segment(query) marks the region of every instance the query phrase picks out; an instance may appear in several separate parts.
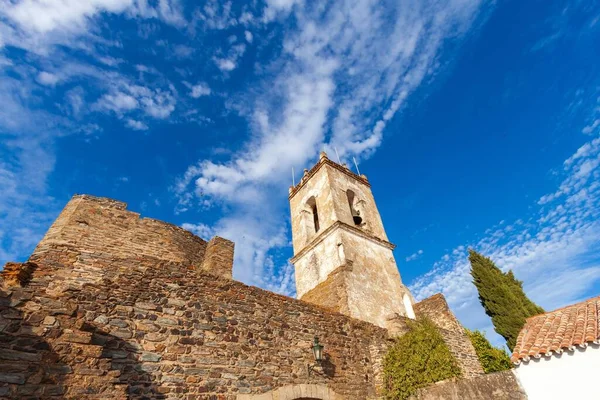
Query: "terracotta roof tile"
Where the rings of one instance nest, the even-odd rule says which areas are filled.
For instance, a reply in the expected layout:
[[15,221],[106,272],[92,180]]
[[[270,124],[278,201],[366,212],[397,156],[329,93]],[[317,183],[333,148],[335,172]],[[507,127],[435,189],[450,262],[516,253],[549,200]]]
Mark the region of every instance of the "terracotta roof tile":
[[584,346],[590,342],[600,342],[600,296],[576,304],[528,318],[525,325],[521,331],[511,358],[514,363],[528,360],[532,357],[538,358],[543,355],[550,355],[556,352],[561,352],[566,349],[572,349],[576,346]]

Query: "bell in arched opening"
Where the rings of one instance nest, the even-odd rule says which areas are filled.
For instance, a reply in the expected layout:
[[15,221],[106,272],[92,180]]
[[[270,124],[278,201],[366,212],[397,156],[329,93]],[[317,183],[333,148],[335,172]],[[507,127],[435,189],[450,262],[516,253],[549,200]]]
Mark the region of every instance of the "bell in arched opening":
[[352,209],[352,214],[353,220],[355,225],[359,225],[362,224],[362,218],[359,210]]
[[363,219],[361,215],[360,210],[357,209],[356,204],[355,204],[357,200],[355,194],[352,190],[348,189],[346,192],[347,197],[349,206],[353,220],[354,224],[358,226],[362,225]]

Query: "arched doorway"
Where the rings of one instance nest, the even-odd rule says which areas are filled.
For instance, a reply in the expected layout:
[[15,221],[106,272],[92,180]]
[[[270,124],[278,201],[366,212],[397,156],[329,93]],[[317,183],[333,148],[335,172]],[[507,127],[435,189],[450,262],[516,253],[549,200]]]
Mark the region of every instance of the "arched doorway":
[[266,393],[256,394],[240,394],[237,396],[237,400],[270,400],[274,399],[281,400],[344,400],[344,398],[336,393],[325,385],[311,384],[300,384],[296,385],[292,385],[284,386]]

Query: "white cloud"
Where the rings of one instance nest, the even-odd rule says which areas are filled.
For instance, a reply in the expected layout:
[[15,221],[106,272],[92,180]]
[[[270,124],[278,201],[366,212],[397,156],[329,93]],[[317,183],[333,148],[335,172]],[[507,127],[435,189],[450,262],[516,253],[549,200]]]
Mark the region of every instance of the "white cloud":
[[170,116],[175,109],[176,99],[170,92],[158,88],[152,89],[144,86],[127,84],[125,83],[120,85],[119,89],[116,89],[111,92],[104,95],[94,104],[94,109],[101,111],[111,111],[120,116],[129,112],[140,109],[147,115],[157,119],[164,119]]
[[405,261],[408,262],[413,261],[420,257],[423,253],[423,251],[422,249],[405,258]]
[[[467,247],[472,247],[489,257],[503,270],[512,269],[519,280],[523,280],[526,292],[535,301],[547,309],[554,309],[581,300],[590,288],[600,281],[600,261],[596,251],[600,243],[600,168],[597,162],[600,158],[600,138],[595,138],[580,147],[575,154],[564,162],[564,178],[557,191],[541,198],[539,211],[527,221],[518,220],[511,224],[500,224],[486,232],[486,236],[477,242],[462,245],[433,265],[433,270],[412,282],[411,289],[417,298],[424,298],[438,292],[443,293],[461,321],[467,326],[473,328],[489,328],[490,322],[479,303],[475,286],[471,283],[470,268],[467,258]],[[496,343],[503,342],[495,336]]]
[[98,60],[102,63],[108,66],[115,67],[124,62],[125,61],[121,59],[108,56],[98,56]]
[[279,16],[287,16],[291,12],[293,7],[296,5],[302,6],[304,4],[304,0],[266,0],[267,6],[264,17],[265,21],[269,21]]
[[187,229],[206,240],[215,235],[227,238],[235,242],[235,249],[234,274],[236,278],[244,282],[251,283],[272,291],[290,296],[295,296],[295,286],[293,277],[294,271],[293,266],[287,263],[281,266],[276,264],[270,252],[273,249],[279,248],[288,244],[287,232],[281,223],[275,224],[276,215],[259,215],[251,213],[252,209],[246,209],[218,221],[214,227],[210,227],[203,224],[182,224],[183,229]]
[[216,235],[215,234],[214,230],[209,226],[205,224],[199,223],[198,224],[184,223],[181,227],[185,229],[206,240],[209,240]]
[[244,33],[246,41],[249,43],[252,43],[253,41],[253,35],[250,31],[246,30]]
[[195,20],[200,21],[203,27],[207,29],[212,29],[221,30],[237,25],[238,21],[233,14],[232,9],[232,2],[230,1],[221,2],[217,0],[208,0],[202,10],[196,10],[195,15],[194,14]]
[[40,84],[49,86],[53,86],[58,82],[60,81],[60,78],[56,75],[55,74],[44,71],[43,71],[38,74],[37,79],[37,80]]
[[18,2],[3,1],[2,14],[27,33],[28,37],[36,35],[47,35],[54,32],[83,33],[89,28],[92,19],[103,13],[112,13],[116,14],[126,12],[133,16],[139,16],[145,18],[159,18],[168,23],[179,25],[185,23],[178,1],[160,0],[156,6],[149,6],[146,1],[123,0],[26,0]]
[[149,128],[146,124],[140,121],[132,119],[127,119],[126,124],[127,127],[131,129],[140,131],[144,130],[148,130]]
[[558,190],[552,193],[542,196],[537,204],[543,205],[551,202],[563,196],[577,192],[587,184],[588,180],[597,178],[597,172],[593,174],[600,163],[600,159],[591,157],[597,150],[600,145],[600,138],[596,138],[580,147],[575,154],[568,158],[564,163],[564,170],[572,172],[570,176],[564,181],[560,185]]
[[237,66],[238,60],[242,57],[245,52],[246,48],[246,44],[238,44],[231,47],[228,53],[227,57],[214,57],[213,60],[220,70],[227,72],[234,70]]
[[[175,109],[176,93],[165,79],[154,78],[152,82],[145,82],[143,76],[134,76],[115,68],[123,61],[110,55],[110,51],[123,46],[118,40],[101,37],[105,25],[100,21],[105,15],[121,13],[125,18],[155,18],[167,23],[181,26],[182,22],[178,0],[157,0],[150,6],[146,1],[104,0],[77,1],[71,0],[26,0],[20,1],[0,0],[0,52],[14,46],[23,50],[24,56],[9,60],[0,55],[0,178],[2,189],[0,200],[0,267],[4,261],[21,259],[28,254],[57,214],[64,200],[55,201],[48,193],[47,182],[54,167],[56,138],[77,134],[88,140],[102,132],[102,128],[92,119],[83,121],[94,110],[108,111],[126,119],[125,123],[134,129],[143,127],[139,114],[166,119]],[[57,108],[55,113],[47,112],[40,105],[49,99]],[[54,87],[67,82],[75,84],[63,94]],[[48,87],[41,91],[40,84]]]
[[[278,65],[279,74],[265,82],[264,97],[258,97],[245,113],[251,116],[256,138],[248,145],[247,150],[236,155],[229,163],[220,166],[206,160],[195,167],[199,174],[198,185],[205,194],[226,197],[242,185],[252,182],[272,181],[288,175],[291,166],[302,167],[322,148],[336,146],[341,155],[367,155],[379,146],[385,124],[401,106],[408,96],[437,65],[436,57],[446,36],[454,37],[470,23],[476,13],[479,0],[425,4],[418,2],[391,12],[377,2],[364,0],[357,3],[342,3],[321,15],[322,10],[310,11],[293,6],[293,2],[273,2],[269,5],[282,10],[294,9],[299,30],[288,32],[284,41],[283,65]],[[220,58],[215,60],[222,70],[235,69],[235,63]],[[364,118],[365,113],[383,107],[383,112],[374,118]],[[385,40],[388,36],[405,38],[398,41]],[[333,133],[329,138],[326,134],[328,126]],[[394,15],[395,19],[383,18],[384,15]],[[242,47],[234,52],[243,53]]]
[[72,0],[26,0],[16,3],[4,3],[5,11],[6,15],[21,26],[33,31],[40,33],[46,33],[56,30],[64,30],[71,31],[84,29],[91,17],[103,12],[118,13],[122,12],[133,4],[133,0],[90,0],[86,1]]
[[589,125],[583,128],[582,132],[585,134],[592,134],[596,128],[598,128],[600,125],[600,119],[596,119]]
[[0,133],[0,185],[2,192],[0,199],[0,267],[6,262],[16,260],[23,255],[24,250],[31,250],[41,237],[43,230],[47,228],[58,211],[57,202],[47,194],[47,179],[54,166],[53,137],[66,135],[60,128],[64,127],[64,121],[50,114],[37,110],[30,110],[28,102],[31,98],[30,92],[35,83],[19,81],[10,78],[0,80]]
[[177,58],[181,59],[190,58],[194,52],[194,50],[192,47],[184,45],[175,45],[173,49],[173,53]]
[[137,108],[139,104],[136,98],[129,94],[121,92],[117,92],[110,94],[105,94],[97,103],[97,108],[110,111],[113,111],[117,113],[120,113],[132,110]]
[[[319,150],[336,146],[343,157],[353,155],[366,157],[380,145],[385,124],[401,109],[411,93],[430,75],[438,71],[440,51],[447,39],[457,40],[469,28],[481,5],[480,0],[410,1],[391,7],[375,0],[341,1],[334,7],[310,7],[299,1],[272,0],[268,2],[263,21],[290,16],[296,29],[285,31],[281,55],[271,66],[261,67],[267,72],[261,85],[257,85],[231,107],[247,118],[252,128],[252,138],[241,151],[235,152],[226,163],[203,160],[189,167],[175,187],[183,211],[198,202],[205,204],[224,203],[254,215],[264,214],[265,208],[278,217],[261,223],[253,233],[254,242],[237,244],[236,251],[249,252],[244,246],[259,243],[271,243],[267,240],[273,233],[273,228],[288,218],[285,204],[291,166],[299,171],[317,157]],[[230,71],[236,68],[246,47],[234,47],[226,54],[216,54],[213,59],[222,71]],[[250,257],[241,257],[236,271],[263,271]],[[219,29],[233,24],[230,10],[226,4],[220,9],[228,22],[219,22]],[[246,272],[247,283],[262,284],[258,273]],[[277,249],[278,244],[268,248],[269,253]]]
[[67,102],[70,107],[70,113],[76,117],[79,117],[83,110],[85,106],[85,101],[84,97],[85,93],[83,89],[79,86],[68,91],[65,96],[66,96]]
[[214,61],[215,63],[221,71],[231,71],[235,69],[236,65],[235,61],[229,59],[217,58],[215,56]]
[[194,98],[198,98],[204,96],[210,95],[211,93],[211,89],[206,83],[202,82],[197,83],[199,84],[194,85],[188,84],[190,83],[185,82],[186,86],[191,90],[189,95]]

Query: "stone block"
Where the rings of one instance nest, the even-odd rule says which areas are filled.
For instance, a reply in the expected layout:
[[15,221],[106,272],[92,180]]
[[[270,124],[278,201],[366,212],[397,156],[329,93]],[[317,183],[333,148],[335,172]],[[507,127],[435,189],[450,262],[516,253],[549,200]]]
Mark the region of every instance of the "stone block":
[[9,373],[0,373],[0,382],[5,383],[14,384],[18,384],[20,385],[25,383],[26,377],[25,379],[25,374]]
[[148,362],[156,362],[160,361],[162,357],[160,354],[148,352],[144,352],[140,358],[141,361]]

